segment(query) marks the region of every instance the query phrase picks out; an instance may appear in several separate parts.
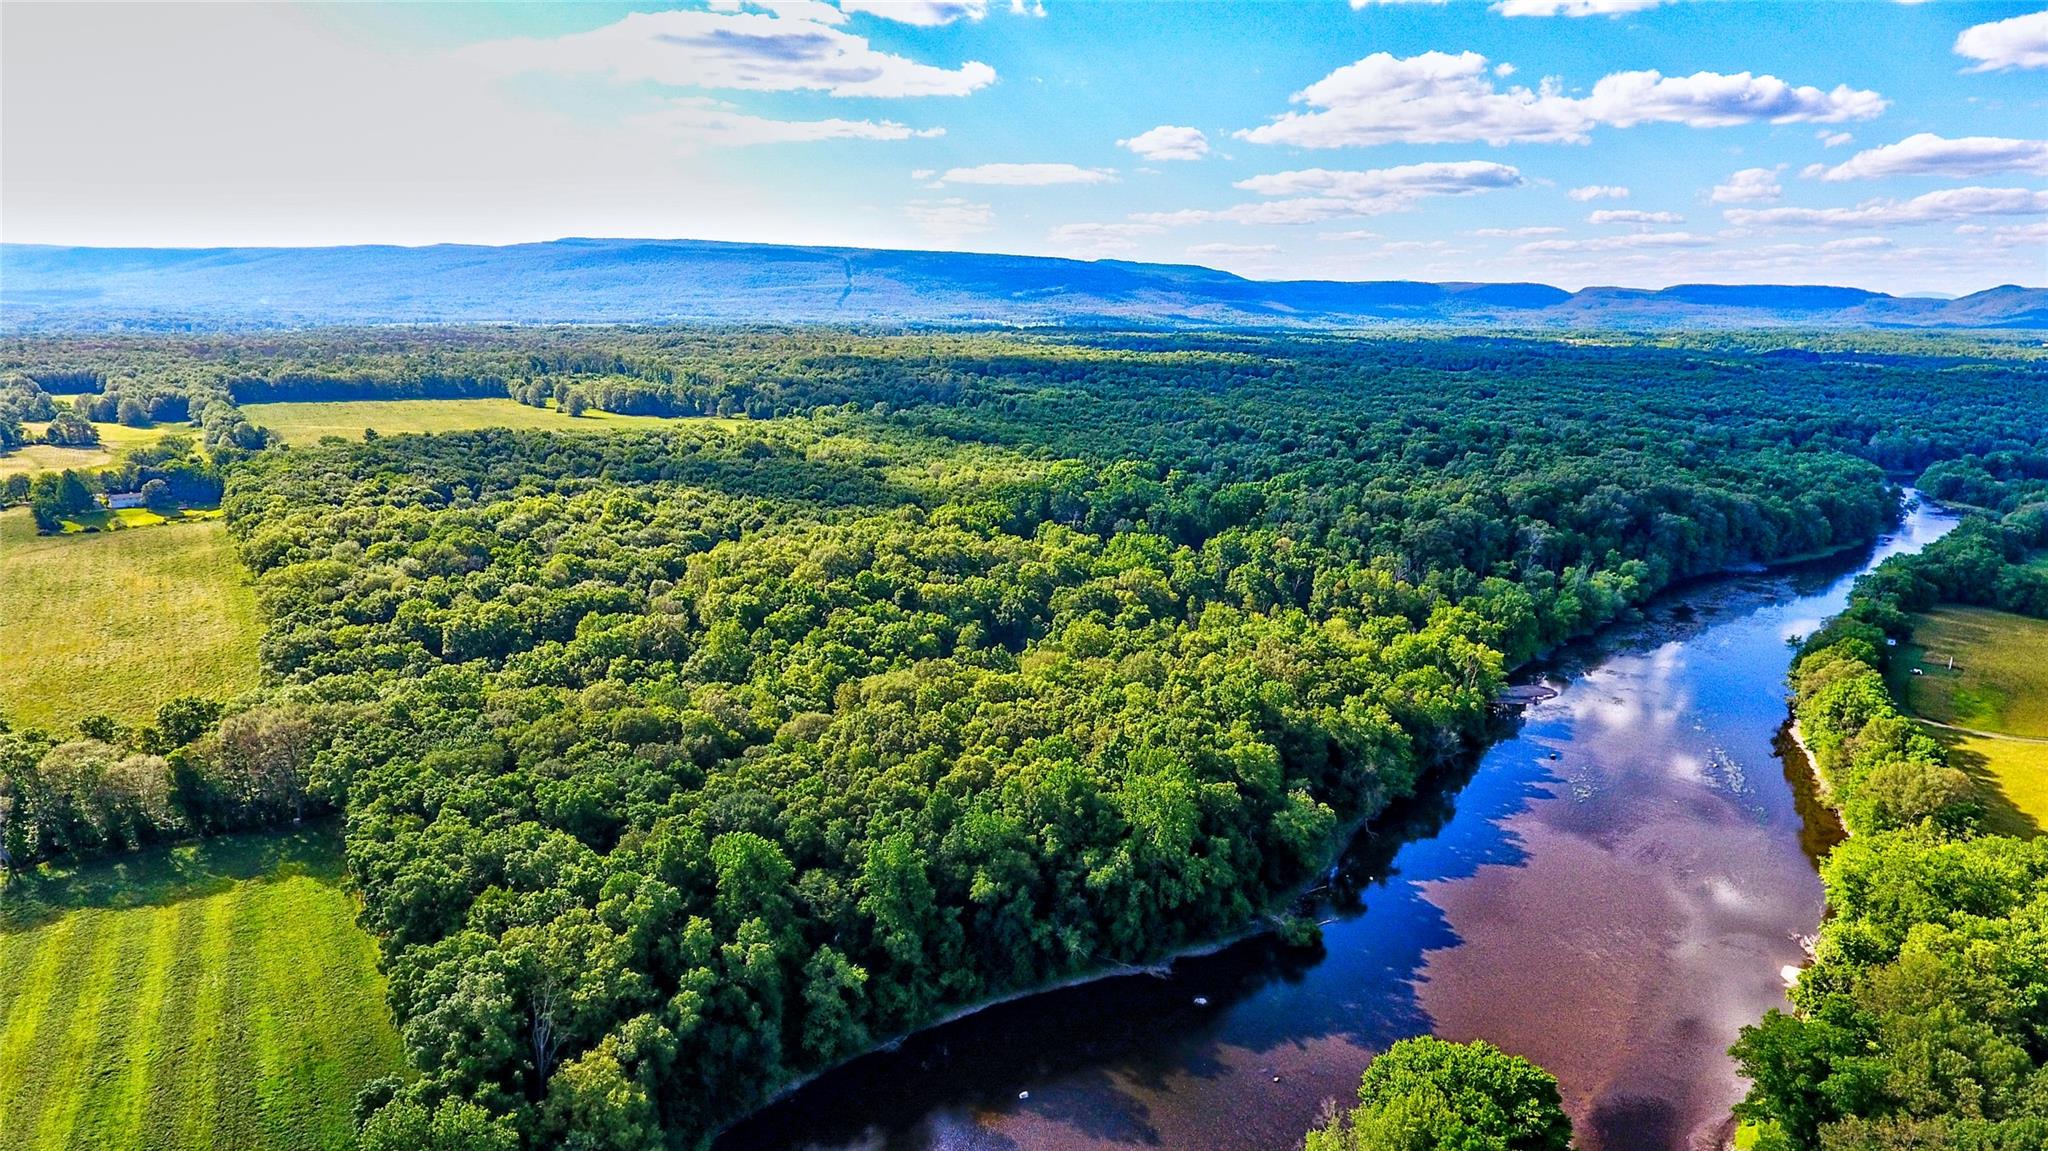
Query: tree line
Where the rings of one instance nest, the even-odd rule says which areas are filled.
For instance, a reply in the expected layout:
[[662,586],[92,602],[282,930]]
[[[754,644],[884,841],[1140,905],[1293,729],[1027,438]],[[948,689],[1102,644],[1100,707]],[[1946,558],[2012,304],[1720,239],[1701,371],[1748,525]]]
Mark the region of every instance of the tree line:
[[1893,641],[1910,638],[1913,615],[1947,601],[2048,616],[2048,579],[2026,560],[2048,540],[2048,506],[2034,504],[2006,516],[1975,515],[1917,555],[1893,557],[1857,582],[1848,609],[1805,641],[1791,674],[1797,719],[1820,774],[1852,837],[1833,851],[1822,867],[1830,910],[1809,965],[1791,992],[1794,1013],[1773,1011],[1732,1049],[1753,1087],[1736,1113],[1759,1124],[1760,1151],[1887,1151],[1896,1147],[2002,1150],[2048,1146],[2048,839],[1979,834],[1982,807],[1967,776],[1893,703],[1883,678]]

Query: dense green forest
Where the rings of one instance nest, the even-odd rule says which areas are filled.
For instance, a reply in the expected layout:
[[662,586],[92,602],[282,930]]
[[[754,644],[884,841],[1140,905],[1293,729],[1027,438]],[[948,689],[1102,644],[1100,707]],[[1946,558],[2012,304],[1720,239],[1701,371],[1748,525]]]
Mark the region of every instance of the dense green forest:
[[1858,582],[1849,608],[1805,641],[1792,673],[1796,715],[1816,766],[1851,835],[1822,867],[1831,910],[1808,968],[1791,994],[1796,1014],[1773,1012],[1733,1049],[1754,1087],[1738,1112],[1764,1125],[1758,1147],[1856,1151],[1898,1148],[1970,1148],[1991,1151],[2048,1146],[2048,839],[1979,834],[1982,807],[1968,776],[1949,763],[1942,748],[1897,708],[1883,674],[1894,645],[1911,633],[1912,615],[1942,603],[1974,604],[2048,617],[2048,571],[2027,561],[2048,540],[2048,505],[2024,502],[2030,483],[1996,486],[1975,489],[1989,508],[2017,507],[2004,517],[1979,513],[1917,555],[1894,557]]
[[[364,1145],[692,1146],[790,1081],[977,1000],[1284,919],[1295,892],[1355,826],[1479,740],[1503,671],[1693,575],[1866,542],[1896,515],[1893,482],[1947,461],[2022,479],[2048,477],[2040,398],[2048,367],[2025,346],[1902,336],[1818,351],[1724,343],[1504,339],[475,330],[9,341],[0,356],[17,392],[184,398],[202,428],[170,457],[224,484],[224,509],[266,616],[262,699],[182,701],[145,728],[0,734],[0,808],[14,865],[342,807],[350,861],[415,1074],[366,1092]],[[491,431],[266,448],[262,400],[488,396],[649,415],[744,414],[748,423],[586,435]]]

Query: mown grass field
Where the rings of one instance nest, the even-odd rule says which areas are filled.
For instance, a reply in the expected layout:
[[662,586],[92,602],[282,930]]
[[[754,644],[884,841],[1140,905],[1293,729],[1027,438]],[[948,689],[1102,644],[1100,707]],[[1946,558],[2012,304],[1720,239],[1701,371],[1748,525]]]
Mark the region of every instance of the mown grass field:
[[[167,423],[144,428],[133,428],[117,423],[96,423],[101,442],[97,447],[79,448],[32,444],[0,456],[0,477],[16,473],[33,474],[40,471],[87,470],[108,465],[116,453],[126,448],[153,443],[169,434],[196,435],[196,429],[185,423]],[[23,426],[32,434],[40,435],[45,427],[45,423],[28,423]]]
[[180,695],[203,694],[225,699],[256,685],[259,624],[253,591],[230,545],[223,523],[216,520],[81,535],[37,536],[26,508],[0,511],[0,712],[15,723],[65,731],[85,716],[101,712],[132,723],[150,717],[160,703]]
[[[1903,645],[1892,661],[1894,688],[1910,714],[1940,723],[2018,738],[1997,738],[1932,727],[1926,730],[1949,748],[1951,761],[1977,780],[1985,801],[1987,831],[2031,836],[2048,827],[2048,742],[2028,742],[2048,738],[2048,622],[1977,607],[1943,607],[1917,618],[1911,643]],[[1948,669],[1948,657],[1953,656],[1957,667]]]
[[[1912,639],[1894,658],[1894,675],[1906,706],[1918,716],[1971,729],[2048,739],[2048,622],[1982,608],[1942,607],[1917,618]],[[1946,668],[1949,656],[1955,657],[1955,671]],[[1912,667],[1922,668],[1923,675],[1911,675]]]
[[352,1142],[351,1102],[364,1082],[402,1069],[402,1050],[389,1017],[370,939],[354,924],[354,899],[342,889],[340,828],[330,824],[291,833],[238,836],[25,877],[0,893],[0,1151],[112,1148],[277,1151],[347,1148]]
[[359,440],[367,427],[382,435],[406,433],[460,431],[502,427],[518,429],[563,431],[674,427],[681,421],[662,417],[617,415],[593,410],[575,418],[551,409],[534,408],[507,398],[455,399],[266,403],[244,405],[243,412],[250,421],[279,435],[288,445],[310,444],[329,434]]

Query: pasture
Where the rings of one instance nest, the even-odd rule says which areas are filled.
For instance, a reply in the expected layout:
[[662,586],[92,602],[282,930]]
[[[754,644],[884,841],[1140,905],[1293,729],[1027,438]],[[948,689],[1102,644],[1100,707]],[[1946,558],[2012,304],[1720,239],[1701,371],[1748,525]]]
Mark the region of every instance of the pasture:
[[0,713],[14,723],[64,731],[83,717],[100,712],[130,723],[148,719],[162,702],[180,695],[201,694],[227,699],[256,685],[259,625],[254,595],[220,520],[213,520],[80,535],[38,536],[25,507],[0,512]]
[[340,827],[333,822],[293,832],[229,837],[21,877],[0,892],[0,1151],[53,1151],[63,1148],[323,1151],[352,1143],[351,1102],[364,1082],[402,1069],[402,1050],[388,1014],[370,940],[354,923],[355,901],[343,888]]
[[[1892,662],[1894,679],[1907,710],[1920,717],[1965,728],[2011,735],[2048,739],[2048,621],[1983,608],[1943,606],[1918,618],[1911,641],[1903,645]],[[1951,655],[1957,664],[1953,672],[1946,666]],[[1925,674],[1912,675],[1915,666]]]
[[1971,732],[1931,726],[1927,730],[1949,749],[1950,761],[1976,779],[1985,802],[1987,831],[2028,835],[2048,826],[2048,659],[2048,621],[1980,608],[1944,606],[1917,618],[1912,641],[1902,645],[1892,661],[1892,678],[1898,697],[1911,715]]
[[493,428],[554,431],[593,431],[673,427],[680,421],[661,417],[620,415],[593,410],[575,418],[550,408],[537,408],[506,398],[259,403],[244,405],[243,412],[251,422],[274,432],[288,445],[305,445],[330,434],[358,441],[369,428],[381,435],[459,431]]
[[[185,423],[164,423],[145,428],[133,428],[117,423],[94,423],[100,434],[100,444],[92,447],[68,447],[43,444],[30,444],[0,456],[0,477],[18,473],[31,474],[44,471],[87,470],[111,464],[116,453],[127,448],[150,444],[170,434],[196,435],[196,429]],[[47,424],[30,421],[23,426],[32,435],[41,435]]]

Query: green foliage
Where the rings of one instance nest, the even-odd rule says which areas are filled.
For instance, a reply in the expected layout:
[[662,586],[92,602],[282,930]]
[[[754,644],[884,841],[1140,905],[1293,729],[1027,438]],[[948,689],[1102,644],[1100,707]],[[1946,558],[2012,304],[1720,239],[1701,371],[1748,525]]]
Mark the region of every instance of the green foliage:
[[1568,1151],[1573,1128],[1563,1110],[1555,1078],[1525,1059],[1507,1054],[1482,1041],[1461,1045],[1426,1036],[1397,1042],[1368,1066],[1358,1091],[1360,1106],[1307,1135],[1304,1151]]
[[[525,1146],[645,1146],[657,1131],[684,1145],[747,1112],[781,1084],[972,1002],[1280,919],[1337,839],[1478,739],[1506,667],[1628,612],[1675,579],[1867,541],[1895,514],[1883,469],[2034,444],[2038,363],[1929,345],[1874,355],[1911,382],[1741,347],[1502,340],[663,331],[398,330],[16,342],[0,367],[94,373],[95,394],[185,396],[266,621],[260,654],[270,688],[170,752],[148,749],[195,725],[168,713],[117,753],[164,758],[172,807],[189,826],[291,817],[303,803],[345,802],[350,856],[415,1079],[365,1096],[364,1141],[391,1146],[514,1131]],[[387,435],[268,451],[242,402],[484,398],[597,413],[756,417],[656,431]],[[1383,1105],[1382,1127],[1410,1114],[1457,1115],[1476,1148],[1563,1137],[1540,1106],[1541,1082],[1478,1054],[1442,1067],[1453,1086]],[[1888,781],[1924,749],[1875,729],[1844,760]],[[1949,805],[1936,775],[1869,819],[1902,821]],[[1870,725],[1879,709],[1850,683],[1825,705]]]
[[1847,610],[1809,641],[1793,673],[1796,713],[1816,763],[1854,837],[1835,849],[1822,868],[1832,913],[1823,925],[1815,958],[1792,993],[1797,1014],[1773,1013],[1745,1030],[1732,1051],[1753,1086],[1736,1113],[1765,1129],[1758,1147],[1869,1151],[1897,1148],[2000,1148],[2038,1145],[2048,1126],[2048,851],[2048,840],[1974,835],[1975,803],[1968,778],[1947,764],[1943,750],[1896,710],[1881,674],[1885,637],[1936,598],[1999,596],[2015,584],[2000,570],[2040,539],[2038,521],[1972,519],[1916,556],[1895,558],[1858,583]]

